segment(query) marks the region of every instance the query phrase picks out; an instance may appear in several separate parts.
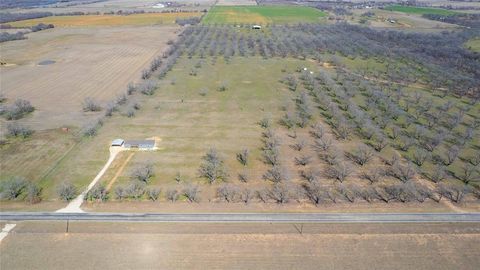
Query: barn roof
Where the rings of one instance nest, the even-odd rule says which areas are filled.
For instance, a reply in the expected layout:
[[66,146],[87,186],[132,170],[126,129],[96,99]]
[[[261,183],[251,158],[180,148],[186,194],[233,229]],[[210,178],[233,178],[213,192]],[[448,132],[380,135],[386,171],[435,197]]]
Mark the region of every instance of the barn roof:
[[135,146],[152,147],[154,147],[155,143],[155,140],[126,140],[125,143],[126,146],[132,145]]
[[112,141],[111,145],[117,146],[118,145],[122,145],[124,142],[124,140],[122,139],[116,139]]

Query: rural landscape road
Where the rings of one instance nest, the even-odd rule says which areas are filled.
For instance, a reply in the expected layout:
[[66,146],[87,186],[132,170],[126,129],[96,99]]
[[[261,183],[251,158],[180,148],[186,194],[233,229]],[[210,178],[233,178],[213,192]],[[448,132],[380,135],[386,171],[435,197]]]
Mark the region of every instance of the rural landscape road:
[[121,147],[110,147],[109,151],[110,153],[109,159],[101,170],[92,181],[84,191],[73,200],[64,208],[57,210],[57,212],[62,213],[81,213],[84,211],[80,207],[83,202],[85,197],[90,190],[94,187],[104,174],[110,166],[113,161],[118,154],[125,149]]
[[108,213],[75,213],[31,212],[0,212],[0,220],[5,221],[34,220],[73,220],[96,221],[127,221],[150,222],[194,222],[227,223],[243,222],[252,223],[357,223],[414,223],[437,222],[480,222],[480,213],[324,213],[220,213],[188,214],[162,214]]

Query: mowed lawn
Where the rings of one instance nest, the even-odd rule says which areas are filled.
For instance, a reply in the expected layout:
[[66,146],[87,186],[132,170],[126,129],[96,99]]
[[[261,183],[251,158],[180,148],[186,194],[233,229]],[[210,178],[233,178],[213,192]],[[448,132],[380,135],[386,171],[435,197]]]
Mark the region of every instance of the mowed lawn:
[[197,12],[183,12],[179,13],[157,13],[135,14],[125,16],[121,15],[96,15],[74,16],[54,16],[48,17],[14,22],[8,23],[14,27],[28,27],[42,23],[55,25],[55,27],[94,26],[111,26],[134,25],[149,25],[170,24],[174,24],[177,18],[199,17],[201,14]]
[[326,13],[314,8],[295,6],[215,6],[207,13],[202,22],[206,24],[223,23],[256,23],[260,24],[277,23],[312,23],[321,21],[326,15]]
[[385,7],[385,10],[400,12],[411,14],[416,14],[421,15],[426,14],[447,15],[452,15],[457,14],[459,13],[454,11],[443,9],[437,8],[417,7],[406,6],[398,5],[393,5]]

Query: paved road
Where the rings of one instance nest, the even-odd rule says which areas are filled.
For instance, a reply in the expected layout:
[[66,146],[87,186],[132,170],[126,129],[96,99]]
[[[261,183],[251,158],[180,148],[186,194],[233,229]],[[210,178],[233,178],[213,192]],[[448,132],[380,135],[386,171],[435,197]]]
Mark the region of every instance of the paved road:
[[326,214],[318,213],[215,213],[193,214],[146,214],[124,213],[70,213],[38,212],[0,212],[0,220],[10,221],[25,220],[72,220],[95,221],[124,221],[147,222],[192,222],[229,223],[236,222],[257,223],[261,222],[270,223],[414,223],[437,222],[480,222],[480,213],[374,213],[330,213]]

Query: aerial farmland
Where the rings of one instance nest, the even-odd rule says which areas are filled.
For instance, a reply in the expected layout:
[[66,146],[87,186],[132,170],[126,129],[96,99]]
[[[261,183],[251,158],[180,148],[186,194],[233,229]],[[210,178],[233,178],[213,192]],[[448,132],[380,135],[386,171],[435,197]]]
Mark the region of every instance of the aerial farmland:
[[[138,243],[134,248],[99,255],[89,265],[102,257],[120,256],[124,259],[101,268],[134,268],[136,261],[124,253],[138,254],[138,268],[178,268],[250,269],[254,264],[263,269],[309,269],[317,264],[345,267],[397,269],[406,265],[419,269],[453,268],[474,269],[478,265],[480,194],[480,70],[479,42],[480,14],[475,3],[422,1],[406,4],[314,1],[298,2],[281,0],[251,1],[237,0],[203,1],[104,0],[32,1],[5,1],[0,8],[0,71],[0,226],[5,227],[0,245],[0,267],[26,270],[39,263],[46,268],[81,268],[83,256],[66,263],[41,259],[57,252],[74,259],[68,248],[84,255],[82,241],[90,241],[104,252],[108,247],[94,239],[98,235],[108,243]],[[231,256],[218,265],[220,255],[204,254],[203,250],[221,251],[229,243],[238,243]],[[378,248],[387,256],[401,254],[386,267],[381,259],[364,259]],[[347,259],[337,251],[356,244],[365,252]],[[460,255],[443,247],[449,242],[465,252]],[[190,255],[180,263],[179,250],[185,250]],[[167,259],[145,256],[163,251]],[[16,264],[16,256],[28,256],[32,259]],[[329,230],[327,222],[337,223],[336,230]],[[435,253],[447,254],[441,259],[432,259]],[[258,260],[246,260],[257,254]],[[61,246],[50,246],[56,240]]]

